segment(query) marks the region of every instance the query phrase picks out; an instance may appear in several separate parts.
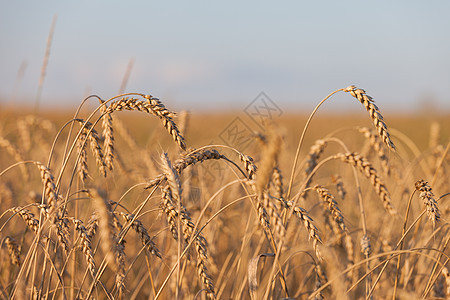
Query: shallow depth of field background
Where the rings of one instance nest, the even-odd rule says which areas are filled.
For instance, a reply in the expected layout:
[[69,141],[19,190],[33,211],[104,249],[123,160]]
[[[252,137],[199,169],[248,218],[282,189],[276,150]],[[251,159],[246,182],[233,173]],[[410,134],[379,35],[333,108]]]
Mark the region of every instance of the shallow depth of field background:
[[[155,3],[145,1],[64,3],[15,1],[2,4],[0,12],[0,202],[0,298],[64,299],[204,299],[212,297],[205,280],[210,275],[217,299],[322,299],[393,299],[446,299],[450,294],[450,276],[448,269],[450,166],[449,156],[450,126],[450,56],[448,2],[388,1],[366,4],[354,1],[310,3],[289,1],[277,4],[264,1],[213,3],[203,1]],[[172,118],[186,139],[186,153],[172,139],[169,127],[154,115],[136,111],[113,111],[115,169],[103,178],[87,141],[88,175],[84,182],[79,177],[79,142],[74,139],[80,127],[74,116],[84,122],[101,103],[92,96],[77,109],[87,96],[96,95],[104,101],[121,93],[152,94],[176,115]],[[201,151],[205,148],[217,150],[230,161],[210,159],[190,166],[180,174],[181,200],[197,231],[178,241],[173,238],[169,214],[164,208],[164,183],[153,192],[142,188],[165,170],[161,155],[166,152],[173,166],[190,151]],[[358,130],[364,126],[377,132],[366,109],[350,93],[339,92],[326,101],[312,119],[304,138],[292,184],[292,194],[287,193],[299,138],[312,110],[330,92],[353,84],[374,98],[398,151],[386,151],[391,171],[387,174],[378,151]],[[287,232],[280,238],[274,223],[270,223],[270,234],[263,230],[259,197],[237,152],[251,156],[259,170],[268,156],[281,173],[283,194],[274,196],[280,185],[271,177],[265,190],[278,210],[267,213],[284,223]],[[36,161],[50,167],[64,208],[69,252],[65,253],[56,230],[40,205],[48,199],[45,177],[36,166]],[[363,154],[389,193],[398,215],[390,216],[381,203],[373,179],[335,157],[320,167],[308,183],[308,166],[347,151]],[[317,184],[328,189],[341,212],[348,231],[336,231],[326,205],[313,189]],[[415,184],[419,179],[429,182],[439,206],[440,220],[434,224]],[[108,218],[100,216],[98,232],[87,235],[76,225],[80,221],[91,231],[95,213],[99,211],[98,192],[115,207]],[[103,152],[107,148],[99,111],[88,120],[95,125]],[[136,216],[161,254],[159,258],[149,244],[128,217]],[[287,203],[305,209],[306,218],[289,217]],[[315,253],[312,224],[317,227],[323,260]],[[38,241],[27,215],[29,211],[42,227]],[[326,139],[327,147],[315,158],[310,156],[316,143]],[[364,233],[370,239],[371,251],[367,257],[361,252]],[[115,226],[110,237],[100,225],[106,218]],[[340,176],[347,195],[342,197],[335,180]],[[269,156],[270,141],[277,138],[279,148]],[[198,245],[200,235],[205,238],[206,259]],[[180,255],[190,238],[193,245],[186,255]],[[95,273],[89,267],[89,252],[95,262]],[[360,198],[364,204],[365,216],[361,215]],[[106,240],[114,245],[103,249]]]

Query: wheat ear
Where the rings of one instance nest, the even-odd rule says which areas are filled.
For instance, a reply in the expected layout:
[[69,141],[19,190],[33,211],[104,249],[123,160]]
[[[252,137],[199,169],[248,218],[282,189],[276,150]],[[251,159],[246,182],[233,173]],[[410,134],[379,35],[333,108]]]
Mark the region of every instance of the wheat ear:
[[4,241],[7,247],[10,258],[12,264],[19,266],[21,265],[20,256],[20,251],[18,246],[16,242],[12,237],[8,236],[6,237],[5,237]]
[[253,158],[247,155],[240,153],[239,156],[240,156],[240,160],[244,163],[245,169],[247,171],[248,179],[253,180],[257,169],[257,168],[255,164],[254,163]]
[[181,149],[186,150],[186,145],[184,139],[179,130],[176,124],[173,120],[174,113],[167,110],[160,100],[150,95],[142,95],[147,100],[140,100],[133,98],[123,98],[119,100],[112,102],[108,108],[106,112],[110,113],[114,111],[129,110],[136,110],[153,114],[161,119],[163,123],[163,125]]
[[[181,175],[182,171],[188,167],[188,166],[198,164],[196,163],[201,163],[207,160],[216,159],[214,160],[223,159],[229,161],[227,157],[221,154],[215,149],[204,149],[188,153],[183,155],[178,159],[174,163],[173,167],[179,176]],[[148,181],[144,189],[148,189],[164,182],[167,180],[167,176],[164,172],[152,180]]]
[[344,200],[347,193],[341,176],[337,174],[331,176],[331,182],[335,184],[338,194],[342,200]]
[[415,183],[415,186],[416,190],[420,192],[419,196],[422,200],[425,205],[427,210],[427,214],[429,218],[432,222],[434,227],[436,223],[440,219],[440,215],[439,208],[437,202],[434,197],[432,190],[427,181],[423,180],[420,180]]
[[382,168],[386,175],[390,176],[390,171],[389,160],[387,152],[385,147],[383,147],[382,143],[377,135],[374,134],[372,130],[366,127],[360,127],[359,126],[358,131],[363,134],[366,139],[368,140],[372,148],[373,148],[377,155],[380,160]]
[[144,247],[146,247],[150,253],[160,258],[162,258],[161,254],[156,245],[150,237],[147,230],[146,229],[140,220],[136,219],[135,218],[133,214],[121,213],[122,216],[127,222],[131,222],[131,226],[138,234]]
[[101,110],[104,114],[102,118],[102,126],[103,130],[102,134],[104,139],[103,147],[104,151],[105,164],[107,168],[111,171],[113,171],[114,153],[114,140],[113,121],[111,113],[106,112],[107,108],[103,105]]
[[296,217],[298,217],[303,224],[308,233],[309,237],[312,241],[316,256],[320,260],[322,260],[322,256],[319,249],[319,246],[322,242],[317,228],[314,224],[313,219],[309,216],[307,211],[301,207],[295,206],[293,201],[287,201],[284,199],[280,199],[285,207],[291,209]]
[[79,178],[81,182],[84,182],[88,175],[87,154],[85,143],[87,136],[86,131],[82,131],[77,141],[77,143],[79,159],[77,166],[77,171]]
[[[104,157],[102,149],[100,145],[100,139],[97,132],[93,127],[93,124],[87,121],[86,122],[80,119],[76,119],[76,121],[77,121],[84,125],[83,129],[84,135],[85,136],[89,139],[92,152],[96,160],[97,165],[99,168],[100,173],[101,173],[105,178],[107,174],[106,171],[106,166]],[[83,134],[79,136],[81,137]]]
[[87,262],[88,268],[92,276],[95,277],[96,273],[96,268],[95,264],[94,255],[92,251],[91,240],[91,236],[89,235],[87,230],[82,221],[78,219],[73,218],[72,220],[75,226],[75,228],[79,233],[81,240],[83,254],[84,254],[86,262]]
[[172,203],[169,204],[172,208],[171,213],[176,206],[180,206],[180,211],[175,211],[180,219],[183,231],[183,236],[187,242],[192,238],[194,238],[194,243],[197,254],[197,272],[203,285],[205,286],[209,298],[214,299],[216,298],[213,281],[209,274],[207,267],[208,259],[206,241],[202,234],[198,231],[194,231],[195,226],[192,221],[185,207],[181,203],[181,183],[177,173],[173,167],[166,153],[162,153],[161,157],[163,170],[166,175],[167,179],[166,187],[169,187],[170,193],[172,197],[165,200]]
[[383,119],[383,117],[378,108],[375,104],[373,98],[366,94],[366,92],[362,89],[360,89],[353,85],[352,85],[344,89],[345,92],[350,92],[350,94],[361,102],[369,113],[375,127],[379,135],[382,140],[390,149],[395,151],[395,146],[391,139],[391,138],[386,125]]
[[21,216],[21,217],[25,222],[30,229],[35,233],[37,233],[39,228],[39,220],[37,220],[32,212],[27,209],[19,207],[17,207],[12,209],[13,212],[16,213]]
[[[102,192],[94,190],[90,192],[91,196],[95,202],[98,209],[98,214],[97,219],[100,236],[102,241],[100,245],[102,249],[105,254],[106,262],[111,266],[113,270],[117,271],[118,267],[114,258],[115,256],[115,249],[116,237],[114,231],[113,219],[112,214],[112,208],[110,204],[106,199]],[[91,236],[91,232],[87,231],[87,235]]]
[[328,210],[331,215],[333,219],[344,233],[347,230],[344,222],[344,218],[333,195],[329,193],[328,189],[318,185],[317,185],[312,188],[318,193],[318,194],[322,200],[322,203],[324,207]]
[[[10,141],[0,136],[0,148],[4,148],[17,162],[21,162],[24,161],[23,157],[19,150],[15,147],[14,147]],[[25,181],[28,181],[29,176],[28,171],[24,164],[21,164],[20,167],[22,173]]]
[[371,166],[373,165],[363,157],[356,153],[349,153],[345,154],[338,154],[338,156],[341,160],[354,166],[369,179],[371,183],[382,202],[385,209],[390,215],[395,216],[397,213],[395,209],[392,205],[389,193],[384,183],[378,175],[376,170]]
[[327,146],[327,142],[325,140],[319,139],[320,140],[316,140],[313,146],[311,146],[308,156],[307,165],[305,169],[305,174],[306,176],[310,174],[317,165],[318,160],[320,156],[326,147]]

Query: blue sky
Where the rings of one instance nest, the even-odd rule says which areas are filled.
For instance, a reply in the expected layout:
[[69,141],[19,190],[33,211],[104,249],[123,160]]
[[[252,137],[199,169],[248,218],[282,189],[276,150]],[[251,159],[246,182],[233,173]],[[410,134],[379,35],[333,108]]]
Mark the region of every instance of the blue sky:
[[[424,108],[424,99],[432,99],[434,109],[450,112],[450,1],[222,1],[42,1],[1,1],[0,18],[0,103],[14,102],[33,107],[35,102],[46,43],[53,17],[57,18],[45,81],[42,92],[41,106],[75,107],[87,94],[96,94],[106,99],[117,94],[130,60],[135,62],[125,91],[149,93],[159,98],[171,108],[196,110],[205,109],[244,109],[262,90],[284,110],[310,111],[328,92],[353,84],[365,89],[374,99],[383,112],[415,112]],[[344,111],[362,109],[347,95],[335,97],[327,104],[328,108]],[[17,80],[21,65],[25,66],[21,80]]]

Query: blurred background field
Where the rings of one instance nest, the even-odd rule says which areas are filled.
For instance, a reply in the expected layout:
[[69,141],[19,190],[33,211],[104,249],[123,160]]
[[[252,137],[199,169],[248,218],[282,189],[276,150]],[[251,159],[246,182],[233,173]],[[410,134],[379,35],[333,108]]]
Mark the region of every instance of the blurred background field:
[[[449,249],[450,135],[450,56],[448,1],[382,1],[363,3],[359,1],[323,2],[284,1],[170,2],[127,1],[119,4],[106,1],[68,3],[51,1],[18,1],[5,2],[0,11],[0,188],[0,298],[15,299],[350,299],[443,299],[450,297]],[[298,157],[295,151],[310,112],[329,92],[353,84],[367,91],[381,111],[374,113],[374,104],[342,92],[334,95],[318,111],[308,127]],[[104,101],[124,92],[150,93],[161,100],[166,109],[142,95],[116,101],[135,112],[108,110],[104,107],[89,117],[100,104],[95,96],[86,101],[75,116],[76,109],[88,95],[97,94]],[[389,150],[385,144],[389,132],[397,151]],[[107,156],[115,162],[105,168]],[[157,188],[144,189],[156,180]],[[295,173],[292,164],[298,158]]]

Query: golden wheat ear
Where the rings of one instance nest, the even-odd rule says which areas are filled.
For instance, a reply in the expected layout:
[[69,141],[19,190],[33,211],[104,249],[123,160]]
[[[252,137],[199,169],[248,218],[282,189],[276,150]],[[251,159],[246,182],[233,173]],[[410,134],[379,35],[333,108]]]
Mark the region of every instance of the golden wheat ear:
[[375,104],[373,98],[366,94],[365,90],[355,87],[357,86],[352,85],[344,89],[345,92],[349,92],[350,94],[361,102],[369,113],[375,127],[379,135],[382,140],[391,150],[395,151],[395,146],[392,141],[385,122],[381,113],[378,108]]
[[426,206],[427,214],[429,218],[432,222],[434,227],[436,223],[440,218],[440,213],[439,208],[437,202],[434,197],[432,190],[427,181],[423,180],[420,180],[415,183],[415,186],[416,190],[420,192],[419,196],[425,205]]

